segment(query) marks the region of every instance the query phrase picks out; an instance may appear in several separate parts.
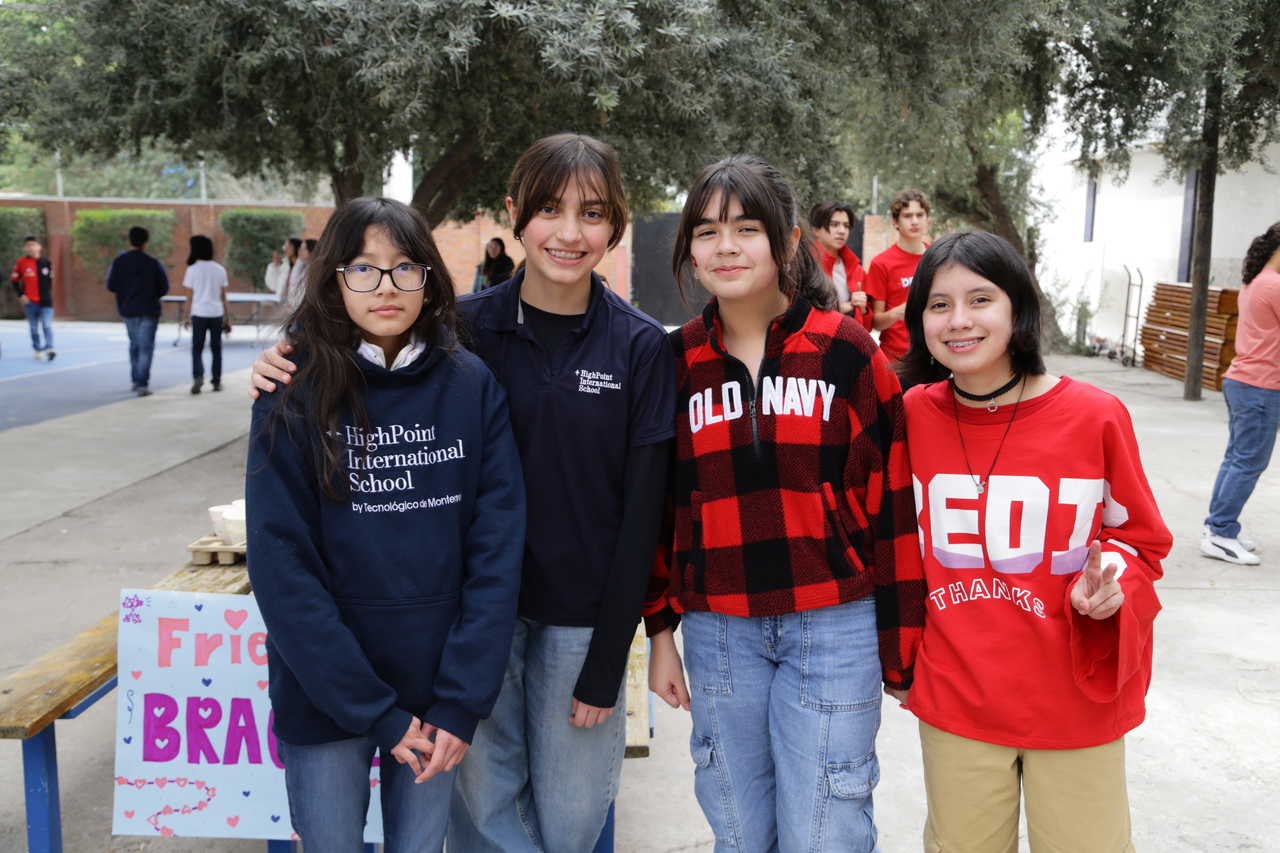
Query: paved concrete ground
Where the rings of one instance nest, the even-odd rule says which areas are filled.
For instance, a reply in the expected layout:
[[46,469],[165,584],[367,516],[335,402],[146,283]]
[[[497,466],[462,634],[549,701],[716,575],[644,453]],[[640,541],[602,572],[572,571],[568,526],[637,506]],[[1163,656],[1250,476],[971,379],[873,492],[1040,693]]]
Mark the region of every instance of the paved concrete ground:
[[[1280,598],[1280,462],[1266,474],[1242,518],[1265,560],[1262,567],[1238,567],[1204,558],[1196,550],[1200,526],[1226,438],[1226,416],[1220,393],[1194,404],[1181,401],[1181,385],[1145,371],[1093,359],[1054,359],[1050,369],[1098,384],[1123,398],[1133,414],[1149,477],[1176,542],[1159,589],[1166,608],[1156,624],[1156,662],[1147,723],[1129,737],[1128,752],[1136,846],[1145,853],[1156,851],[1280,851],[1280,645],[1276,627]],[[244,372],[227,376],[228,392],[190,397],[185,382],[145,400],[130,399],[0,432],[0,675],[7,674],[109,612],[121,587],[149,585],[184,561],[184,546],[207,531],[204,508],[241,494],[248,406]],[[693,796],[687,715],[659,704],[652,757],[626,762],[618,808],[618,846],[623,853],[712,850],[711,838]],[[113,696],[77,720],[58,723],[66,850],[89,853],[144,850],[168,853],[260,853],[263,843],[169,839],[111,838]],[[879,747],[883,775],[875,799],[883,853],[919,851],[924,810],[914,718],[886,699]],[[0,741],[0,851],[25,851],[20,749],[18,742]]]

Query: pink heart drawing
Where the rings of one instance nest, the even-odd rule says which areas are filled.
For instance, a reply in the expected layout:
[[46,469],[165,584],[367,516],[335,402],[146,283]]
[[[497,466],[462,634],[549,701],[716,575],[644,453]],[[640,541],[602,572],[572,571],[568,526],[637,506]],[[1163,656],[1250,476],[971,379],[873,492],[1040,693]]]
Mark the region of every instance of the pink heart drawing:
[[147,784],[147,780],[143,779],[136,779],[133,783],[138,789],[142,789]]
[[161,827],[160,830],[162,836],[169,837],[174,835],[174,831],[167,827]]
[[164,777],[157,777],[155,781],[156,786],[160,788],[164,788],[169,781]]
[[234,611],[229,609],[224,612],[224,619],[230,625],[232,629],[239,629],[246,619],[248,615],[246,610],[238,610]]
[[226,818],[227,824],[233,828],[237,826],[240,820],[240,816],[234,816]]
[[205,787],[205,783],[199,780],[195,780],[193,784],[199,789],[203,789]]
[[174,813],[173,807],[167,805],[162,809],[161,814],[165,815],[169,815]]
[[299,840],[299,836],[296,832],[292,832],[290,836],[291,840]]
[[132,819],[135,815],[135,810],[127,810],[123,812],[124,816],[128,819]]
[[185,787],[188,782],[188,778],[182,777],[184,778],[178,778],[173,781],[181,787]]
[[190,805],[184,805],[181,810],[181,814],[188,815],[192,813],[192,809]]
[[141,678],[142,671],[130,671],[131,676],[136,680]]
[[371,789],[375,788],[380,780],[374,779],[370,779],[369,781]]
[[269,681],[260,680],[256,682],[259,689],[266,689],[269,685]]
[[207,801],[202,801],[196,804],[196,811],[203,811],[208,805]]

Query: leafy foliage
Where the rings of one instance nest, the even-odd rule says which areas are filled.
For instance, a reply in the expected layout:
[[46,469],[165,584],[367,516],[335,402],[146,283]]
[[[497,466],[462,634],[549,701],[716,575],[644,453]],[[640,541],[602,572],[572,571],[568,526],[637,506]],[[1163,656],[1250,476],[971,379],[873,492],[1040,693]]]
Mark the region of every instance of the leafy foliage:
[[47,89],[47,106],[37,117],[41,139],[87,152],[137,148],[153,135],[164,135],[192,162],[203,152],[223,158],[235,173],[281,172],[328,175],[338,201],[362,191],[367,175],[381,175],[396,151],[415,150],[424,166],[414,201],[432,219],[500,207],[510,166],[531,140],[548,133],[570,129],[600,136],[619,147],[636,207],[646,209],[667,198],[709,161],[746,148],[777,162],[806,190],[829,192],[846,176],[840,159],[818,144],[835,113],[822,102],[832,69],[847,66],[849,53],[841,9],[832,3],[765,0],[406,0],[373,4],[302,0],[132,0],[67,0],[63,48],[74,54]]
[[300,235],[303,230],[303,217],[297,212],[236,208],[223,212],[219,218],[220,226],[227,239],[224,263],[234,277],[260,291],[265,290],[264,271],[272,259],[273,250],[277,252],[287,238]]
[[86,268],[106,270],[113,259],[128,247],[127,232],[133,225],[145,228],[151,233],[147,252],[162,259],[173,249],[172,234],[178,223],[176,215],[171,210],[129,209],[94,209],[77,211],[72,226],[72,250]]

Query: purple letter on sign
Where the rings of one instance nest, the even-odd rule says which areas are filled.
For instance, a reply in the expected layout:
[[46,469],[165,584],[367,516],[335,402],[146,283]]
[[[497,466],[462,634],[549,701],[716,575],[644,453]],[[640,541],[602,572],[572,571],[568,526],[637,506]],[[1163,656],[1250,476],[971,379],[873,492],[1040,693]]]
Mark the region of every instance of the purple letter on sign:
[[202,699],[198,697],[187,697],[186,723],[188,747],[187,754],[189,764],[199,764],[202,753],[210,764],[221,763],[205,731],[218,725],[222,717],[222,710],[216,699]]
[[245,745],[248,763],[262,764],[261,748],[251,700],[244,698],[236,698],[231,701],[228,728],[224,750],[224,762],[228,765],[238,764],[241,746]]
[[176,758],[181,746],[181,738],[179,732],[168,724],[174,721],[178,713],[178,702],[168,695],[156,693],[146,693],[144,697],[144,719],[143,760],[153,762],[166,762]]

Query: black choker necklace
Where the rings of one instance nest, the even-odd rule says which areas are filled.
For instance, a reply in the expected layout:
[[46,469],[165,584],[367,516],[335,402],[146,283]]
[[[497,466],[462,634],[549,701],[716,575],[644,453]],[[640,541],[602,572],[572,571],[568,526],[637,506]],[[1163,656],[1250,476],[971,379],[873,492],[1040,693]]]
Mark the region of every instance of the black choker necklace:
[[953,376],[951,384],[956,394],[963,398],[972,402],[986,403],[987,410],[994,413],[997,409],[996,399],[1011,391],[1022,379],[1022,374],[1015,374],[1010,381],[993,392],[984,394],[971,394],[958,387]]

